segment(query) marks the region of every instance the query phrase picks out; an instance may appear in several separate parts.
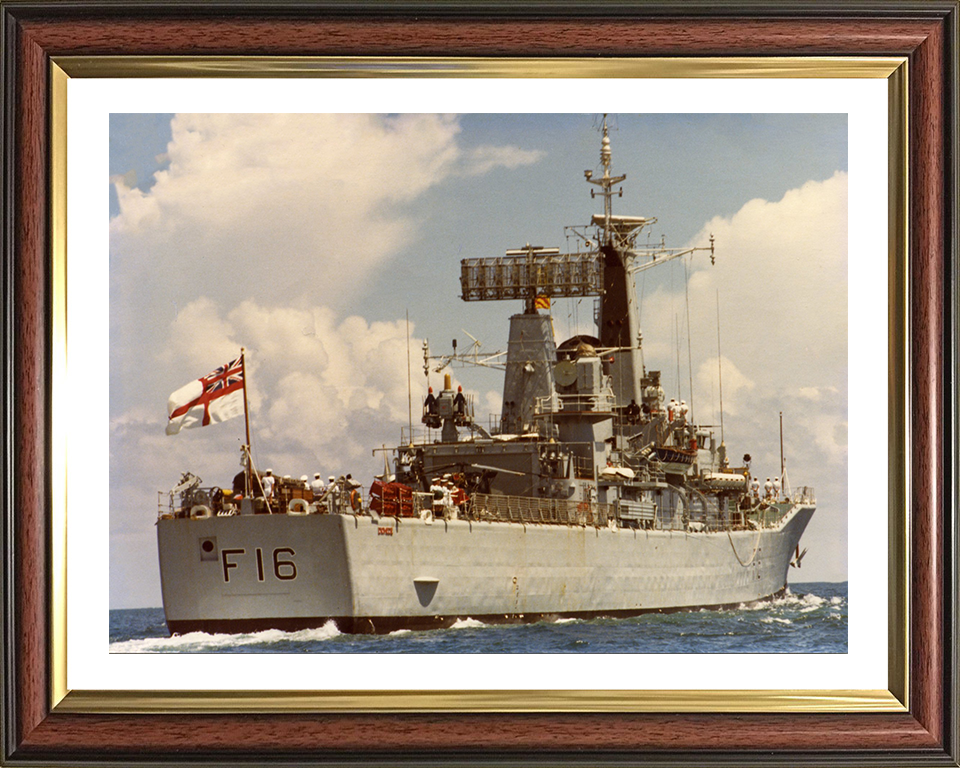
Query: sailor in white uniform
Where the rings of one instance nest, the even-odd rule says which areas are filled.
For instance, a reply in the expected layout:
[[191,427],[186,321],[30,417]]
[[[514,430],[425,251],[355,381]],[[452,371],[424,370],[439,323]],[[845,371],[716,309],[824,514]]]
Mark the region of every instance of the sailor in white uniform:
[[276,480],[272,472],[272,469],[268,468],[260,478],[260,482],[263,492],[263,496],[266,501],[268,513],[273,513],[272,505],[272,501],[274,497],[274,491]]
[[314,474],[314,478],[310,483],[310,487],[314,500],[318,500],[323,494],[325,490],[325,485],[319,472]]
[[264,496],[267,500],[271,500],[273,497],[273,492],[276,480],[272,473],[272,469],[267,468],[264,475],[261,479],[261,483],[264,491]]

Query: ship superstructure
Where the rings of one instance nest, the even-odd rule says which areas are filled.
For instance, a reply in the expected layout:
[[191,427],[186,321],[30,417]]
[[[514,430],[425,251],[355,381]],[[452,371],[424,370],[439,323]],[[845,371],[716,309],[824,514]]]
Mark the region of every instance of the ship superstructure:
[[[333,620],[343,632],[373,632],[446,626],[467,617],[494,622],[532,621],[552,617],[625,616],[647,611],[736,605],[783,592],[791,563],[800,565],[799,540],[816,506],[811,487],[788,488],[783,470],[776,486],[759,488],[747,455],[734,465],[712,429],[694,424],[686,403],[667,402],[659,371],[645,368],[633,275],[699,251],[714,259],[714,243],[690,249],[640,248],[637,236],[656,219],[613,214],[613,200],[626,176],[613,176],[611,143],[604,119],[600,157],[603,175],[584,174],[604,208],[584,227],[571,228],[580,247],[575,252],[525,245],[499,257],[462,260],[460,283],[464,301],[521,301],[523,310],[510,318],[499,423],[483,425],[476,419],[471,398],[454,389],[448,373],[441,391],[426,395],[419,429],[403,429],[392,460],[363,497],[359,484],[342,477],[320,493],[299,482],[279,479],[268,499],[248,477],[234,489],[206,488],[187,475],[161,508],[158,536],[165,611],[171,632],[304,628]],[[595,297],[597,335],[578,335],[556,344],[549,308],[556,298]],[[424,346],[425,372],[438,362]],[[440,359],[439,369],[465,355]]]

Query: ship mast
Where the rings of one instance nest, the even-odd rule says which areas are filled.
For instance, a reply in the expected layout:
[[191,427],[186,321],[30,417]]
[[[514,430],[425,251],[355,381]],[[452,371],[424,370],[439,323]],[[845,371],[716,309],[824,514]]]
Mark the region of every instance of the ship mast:
[[[626,180],[626,174],[615,177],[610,176],[610,171],[612,159],[612,154],[607,122],[607,115],[603,114],[602,137],[600,157],[603,168],[603,176],[599,179],[594,179],[592,170],[585,170],[584,174],[587,182],[600,187],[600,191],[591,190],[591,199],[598,194],[604,198],[604,225],[603,229],[604,245],[610,245],[612,237],[612,198],[614,194],[613,186]],[[618,196],[622,196],[622,188],[617,192]]]
[[535,399],[553,396],[554,389],[553,372],[555,349],[552,326],[537,319],[540,299],[549,313],[549,301],[554,298],[595,296],[599,298],[597,339],[603,355],[603,373],[611,378],[616,406],[623,407],[642,402],[641,381],[645,375],[635,283],[635,274],[700,250],[709,250],[713,262],[713,238],[708,247],[671,249],[662,244],[651,248],[637,248],[637,238],[644,228],[657,222],[656,218],[613,214],[612,197],[622,195],[622,184],[627,174],[613,175],[611,141],[606,113],[601,125],[600,174],[588,169],[583,174],[591,189],[591,198],[602,197],[604,211],[592,215],[589,224],[569,227],[584,246],[573,253],[560,253],[559,248],[530,246],[507,251],[505,256],[461,259],[461,297],[464,301],[523,299],[524,315],[511,317],[510,339],[515,351],[508,348],[501,423],[516,425],[505,431],[523,431],[533,423]]
[[603,213],[592,216],[592,224],[600,230],[596,238],[599,247],[597,254],[602,273],[603,289],[600,295],[598,318],[598,338],[604,353],[604,373],[611,377],[615,401],[621,407],[641,401],[640,380],[643,374],[643,365],[639,350],[640,329],[634,282],[632,273],[634,258],[632,247],[639,232],[653,220],[644,217],[613,215],[612,200],[614,195],[622,196],[622,187],[618,187],[626,178],[626,174],[612,176],[612,152],[607,116],[603,116],[600,155],[602,175],[597,179],[591,170],[584,170],[585,180],[592,185],[591,198],[599,196],[603,199]]
[[[592,185],[591,197],[601,196],[603,200],[603,213],[593,215],[591,224],[600,231],[593,239],[573,229],[589,247],[592,239],[596,240],[603,285],[600,295],[598,318],[598,336],[601,348],[605,350],[604,373],[612,377],[615,400],[620,407],[641,400],[641,380],[646,374],[640,346],[639,314],[634,281],[636,274],[701,250],[709,250],[712,264],[714,259],[714,242],[711,234],[709,247],[667,248],[663,242],[652,248],[637,247],[637,238],[645,227],[656,223],[657,219],[652,217],[613,214],[612,201],[614,195],[622,197],[622,187],[618,186],[626,179],[626,174],[612,176],[612,150],[607,117],[604,113],[601,129],[602,133],[600,156],[602,175],[596,178],[590,169],[584,171],[585,180]],[[693,397],[691,388],[691,411]]]

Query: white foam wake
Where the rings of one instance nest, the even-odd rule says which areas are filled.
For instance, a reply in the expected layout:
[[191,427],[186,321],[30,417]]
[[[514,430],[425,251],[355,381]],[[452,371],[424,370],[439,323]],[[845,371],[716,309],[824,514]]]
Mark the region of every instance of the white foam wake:
[[484,623],[469,617],[465,619],[458,619],[451,625],[450,629],[457,629],[476,628],[485,626]]
[[274,629],[251,633],[231,634],[210,634],[202,632],[195,632],[169,637],[136,639],[111,643],[108,651],[112,653],[153,653],[221,650],[254,645],[326,641],[335,638],[341,634],[333,621],[328,621],[323,627],[289,632]]
[[829,601],[812,593],[801,595],[794,594],[788,590],[784,595],[773,600],[761,600],[748,603],[742,603],[738,606],[738,610],[745,611],[759,611],[782,608],[797,608],[803,613],[811,612],[820,608],[827,604],[833,606],[842,605],[843,598],[838,596],[831,597]]

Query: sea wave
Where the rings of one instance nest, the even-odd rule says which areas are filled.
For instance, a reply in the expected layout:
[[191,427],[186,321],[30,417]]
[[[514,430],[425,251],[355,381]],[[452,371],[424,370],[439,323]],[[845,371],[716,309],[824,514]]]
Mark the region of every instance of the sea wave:
[[741,611],[764,611],[772,609],[799,609],[801,613],[811,612],[826,605],[837,606],[843,604],[843,598],[836,596],[832,597],[828,600],[813,593],[795,594],[788,589],[785,594],[772,600],[761,600],[740,604],[737,609]]
[[225,649],[255,645],[274,645],[282,643],[300,643],[326,641],[337,637],[341,634],[333,621],[328,621],[323,627],[287,632],[274,629],[251,633],[231,634],[210,634],[202,632],[194,632],[168,637],[136,639],[111,643],[108,650],[112,653],[154,653],[199,651],[217,649]]
[[482,622],[468,617],[465,619],[458,619],[451,625],[450,629],[460,629],[484,627],[486,625]]

